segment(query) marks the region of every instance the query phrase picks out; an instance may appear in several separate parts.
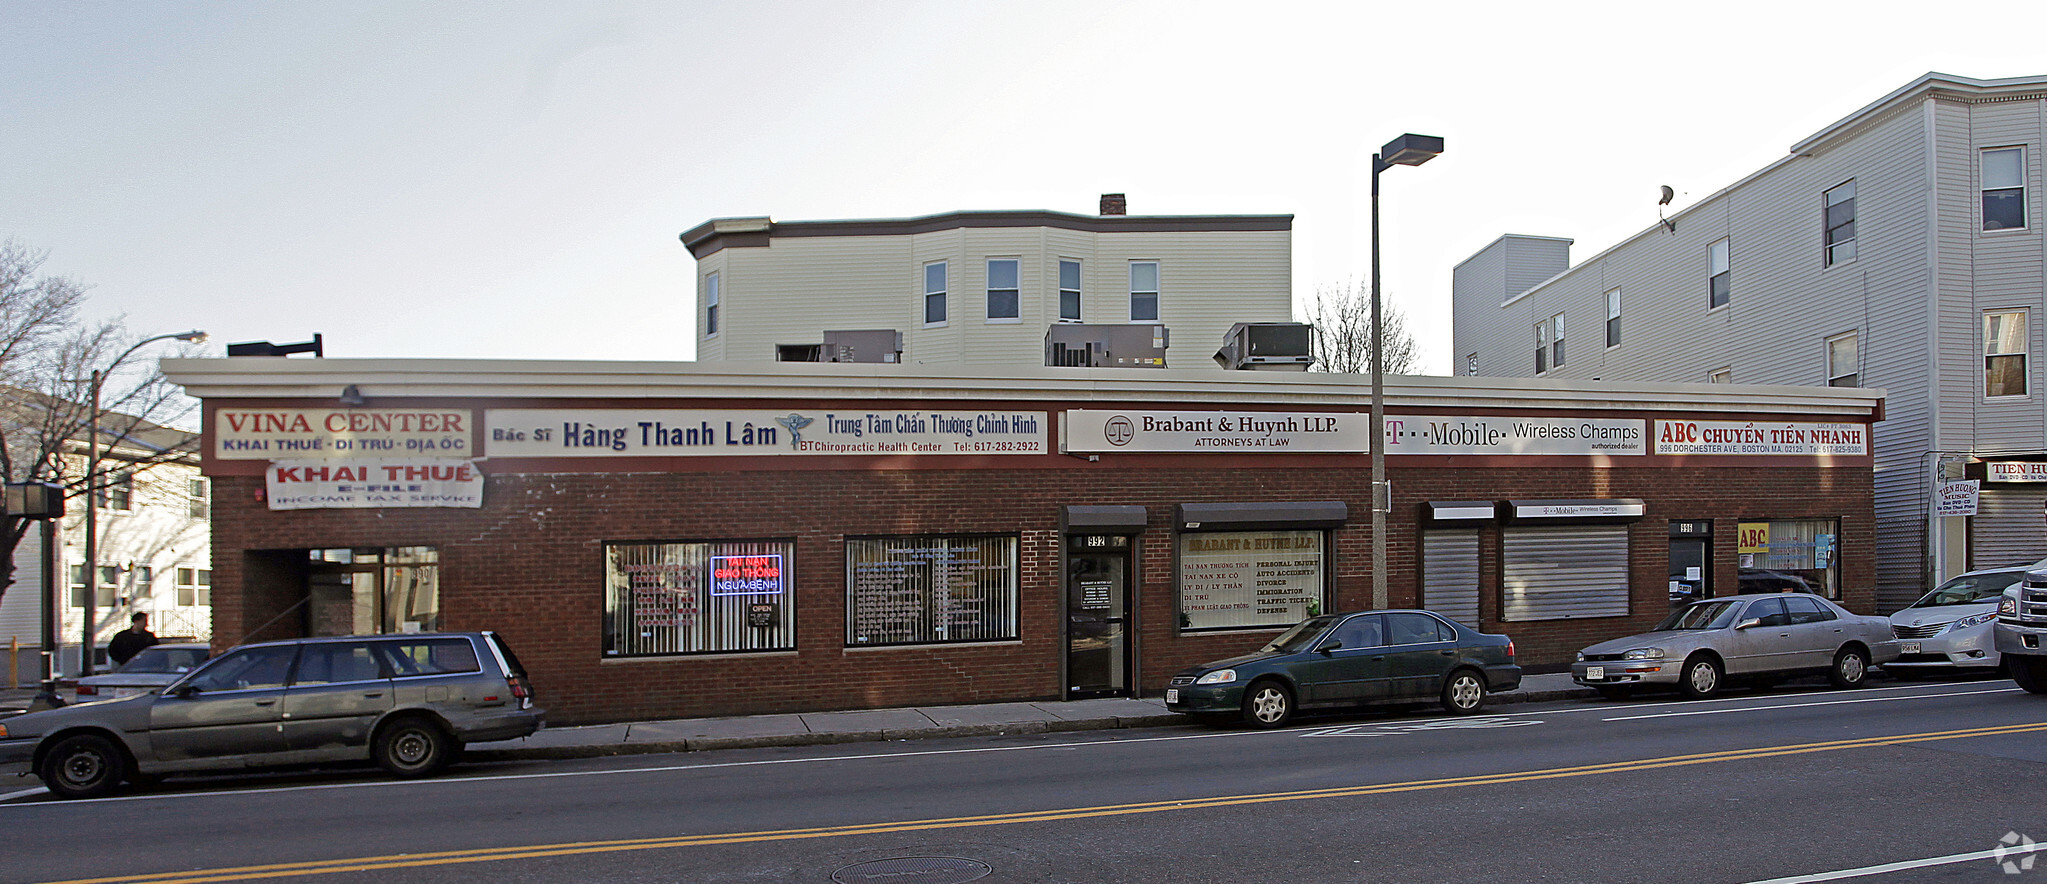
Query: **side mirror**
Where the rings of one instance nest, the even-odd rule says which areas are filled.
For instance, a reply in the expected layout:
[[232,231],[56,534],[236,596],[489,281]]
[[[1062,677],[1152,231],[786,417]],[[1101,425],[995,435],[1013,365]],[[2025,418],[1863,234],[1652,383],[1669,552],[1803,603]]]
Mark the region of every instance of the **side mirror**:
[[201,693],[201,689],[195,685],[187,684],[181,684],[171,691],[170,695],[182,699],[188,699]]
[[1761,626],[1761,620],[1757,618],[1749,618],[1736,623],[1734,628],[1737,630],[1745,630],[1756,627]]
[[1332,639],[1316,647],[1315,652],[1327,655],[1333,651],[1344,647],[1340,641]]

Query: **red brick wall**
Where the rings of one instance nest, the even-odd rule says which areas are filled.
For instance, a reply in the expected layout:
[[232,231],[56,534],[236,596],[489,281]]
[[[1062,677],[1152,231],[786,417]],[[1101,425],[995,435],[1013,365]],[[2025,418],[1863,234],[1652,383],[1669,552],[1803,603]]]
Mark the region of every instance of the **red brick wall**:
[[[1064,505],[1144,505],[1151,516],[1136,553],[1140,686],[1153,694],[1177,668],[1254,649],[1273,631],[1181,636],[1177,630],[1173,575],[1173,503],[1343,500],[1349,504],[1351,526],[1334,531],[1334,587],[1339,611],[1370,606],[1369,472],[1360,468],[1218,468],[1096,469],[1076,461],[1074,469],[614,473],[492,475],[482,509],[267,510],[260,476],[217,476],[213,527],[216,642],[232,645],[279,606],[274,598],[245,599],[247,564],[278,571],[275,560],[244,551],[425,545],[438,548],[445,628],[499,630],[522,656],[555,723],[1054,698],[1060,695],[1062,595],[1058,532]],[[1648,516],[1630,526],[1633,614],[1625,618],[1500,624],[1497,525],[1482,532],[1482,627],[1514,636],[1523,665],[1556,666],[1590,642],[1639,631],[1666,614],[1667,522],[1713,519],[1717,593],[1734,593],[1737,520],[1838,517],[1845,604],[1871,611],[1874,568],[1870,467],[1728,466],[1597,468],[1516,465],[1511,458],[1488,458],[1474,466],[1438,459],[1390,470],[1396,496],[1389,532],[1389,578],[1396,607],[1416,602],[1417,514],[1424,500],[1641,498]],[[796,652],[605,662],[601,642],[605,541],[758,539],[793,538]],[[844,536],[1019,531],[1021,568],[1020,642],[992,645],[846,649]]]

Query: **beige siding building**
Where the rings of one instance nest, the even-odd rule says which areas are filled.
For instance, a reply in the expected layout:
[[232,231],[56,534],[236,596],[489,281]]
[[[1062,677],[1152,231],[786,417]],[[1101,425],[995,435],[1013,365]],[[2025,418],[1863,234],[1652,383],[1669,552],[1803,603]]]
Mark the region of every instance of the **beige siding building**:
[[715,219],[680,235],[698,262],[696,281],[697,354],[701,361],[775,361],[779,346],[816,344],[831,330],[893,330],[901,334],[903,363],[1042,365],[1048,327],[1063,323],[1156,325],[1169,330],[1168,365],[1178,368],[1208,367],[1225,334],[1234,323],[1291,321],[1291,215],[1213,216],[1130,216],[1121,213],[1121,198],[1105,197],[1099,217],[1050,212],[957,212],[909,219],[779,222],[766,217]]

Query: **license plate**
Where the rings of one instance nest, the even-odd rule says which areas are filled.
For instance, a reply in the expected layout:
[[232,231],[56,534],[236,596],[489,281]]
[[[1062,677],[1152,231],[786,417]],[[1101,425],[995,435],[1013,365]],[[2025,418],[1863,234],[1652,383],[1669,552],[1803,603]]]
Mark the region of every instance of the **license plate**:
[[1605,676],[1603,667],[1599,667],[1595,666],[1586,668],[1585,676],[1588,681],[1593,681],[1604,680]]
[[1176,689],[1168,689],[1165,693],[1165,702],[1169,704],[1177,703],[1179,700],[1179,691]]
[[1916,642],[1903,642],[1901,645],[1901,653],[1908,654],[1917,654],[1921,652],[1921,643]]

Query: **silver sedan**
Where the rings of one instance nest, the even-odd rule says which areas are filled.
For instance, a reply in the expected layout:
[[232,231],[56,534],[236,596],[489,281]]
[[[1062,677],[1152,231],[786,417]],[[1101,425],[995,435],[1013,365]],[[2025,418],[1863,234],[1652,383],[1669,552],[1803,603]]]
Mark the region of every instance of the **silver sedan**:
[[1765,683],[1805,674],[1826,674],[1836,687],[1859,687],[1871,667],[1896,659],[1900,650],[1886,618],[1852,614],[1826,598],[1806,593],[1775,593],[1703,600],[1675,610],[1652,631],[1603,642],[1584,649],[1571,668],[1574,681],[1598,689],[1603,696],[1616,698],[1639,686],[1675,686],[1688,698],[1717,696],[1731,678]]

